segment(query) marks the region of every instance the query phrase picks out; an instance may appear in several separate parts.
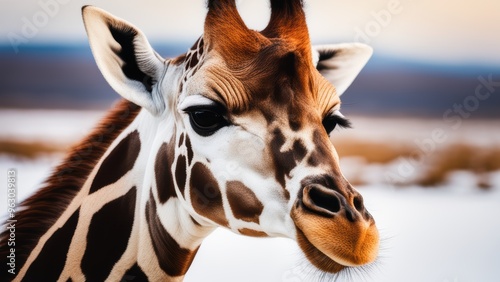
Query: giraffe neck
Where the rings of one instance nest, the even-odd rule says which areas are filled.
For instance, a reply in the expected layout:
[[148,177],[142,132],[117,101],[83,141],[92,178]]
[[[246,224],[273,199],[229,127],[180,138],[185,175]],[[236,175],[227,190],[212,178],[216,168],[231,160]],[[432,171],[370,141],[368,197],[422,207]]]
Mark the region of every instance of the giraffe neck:
[[29,255],[15,280],[29,281],[43,277],[47,281],[78,281],[85,280],[90,281],[119,280],[131,278],[174,281],[181,280],[189,267],[203,238],[211,232],[212,228],[202,226],[192,218],[176,195],[175,183],[179,182],[179,175],[174,176],[172,166],[175,156],[177,139],[172,118],[155,118],[143,109],[137,117],[114,141],[98,162],[81,188],[58,219],[41,237]]

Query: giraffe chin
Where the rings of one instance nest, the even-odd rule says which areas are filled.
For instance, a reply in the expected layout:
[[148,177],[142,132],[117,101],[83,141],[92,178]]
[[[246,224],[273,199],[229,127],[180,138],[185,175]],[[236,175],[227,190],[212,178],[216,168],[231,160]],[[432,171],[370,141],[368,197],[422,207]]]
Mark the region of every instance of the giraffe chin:
[[379,236],[378,231],[373,221],[353,223],[344,218],[337,216],[330,218],[319,217],[299,209],[293,209],[291,214],[296,226],[297,236],[297,242],[307,258],[312,264],[320,270],[329,273],[338,273],[344,269],[350,267],[359,267],[374,262],[378,256],[379,242]]

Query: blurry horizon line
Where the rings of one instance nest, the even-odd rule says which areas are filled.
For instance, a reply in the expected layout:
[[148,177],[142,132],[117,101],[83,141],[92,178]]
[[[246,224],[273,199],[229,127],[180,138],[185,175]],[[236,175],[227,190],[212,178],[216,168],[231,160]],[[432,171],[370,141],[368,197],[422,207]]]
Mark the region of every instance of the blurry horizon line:
[[[377,65],[403,64],[421,67],[439,68],[453,72],[463,72],[465,68],[470,68],[475,72],[479,71],[483,72],[487,71],[500,73],[500,64],[493,62],[487,63],[483,61],[467,61],[453,62],[449,60],[440,60],[430,59],[428,60],[416,57],[389,54],[388,52],[380,51],[376,49],[370,62],[377,60]],[[90,48],[87,40],[80,40],[71,42],[63,41],[39,42],[25,44],[19,47],[17,51],[12,46],[9,42],[0,41],[0,53],[4,55],[10,53],[14,56],[22,56],[22,52],[48,52],[46,53],[65,51],[89,51],[87,52],[82,52],[81,55],[91,55]],[[187,39],[174,40],[176,41],[154,40],[149,41],[153,48],[163,56],[170,58],[181,55],[188,51],[194,41],[192,42]],[[324,44],[324,42],[318,42],[312,44]],[[345,41],[337,41],[340,42],[347,42]]]

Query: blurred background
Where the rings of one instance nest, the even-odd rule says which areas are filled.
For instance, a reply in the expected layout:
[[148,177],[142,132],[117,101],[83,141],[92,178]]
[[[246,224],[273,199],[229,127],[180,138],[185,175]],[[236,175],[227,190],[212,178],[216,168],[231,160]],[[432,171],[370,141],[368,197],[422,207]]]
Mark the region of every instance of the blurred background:
[[[379,0],[363,1],[305,0],[311,38],[314,44],[361,42],[371,45],[376,50],[373,57],[343,97],[343,114],[353,122],[354,129],[334,131],[332,139],[341,157],[341,167],[348,180],[359,188],[384,237],[380,260],[370,269],[351,277],[351,281],[496,281],[500,275],[500,180],[500,19],[500,2],[492,0],[437,1],[423,0]],[[82,138],[119,97],[105,82],[95,64],[88,45],[80,14],[81,6],[88,4],[96,5],[135,24],[147,35],[155,49],[164,57],[174,57],[186,51],[202,33],[205,13],[205,0],[84,1],[76,0],[0,1],[0,169],[5,172],[10,168],[19,170],[19,202],[35,190],[72,144]],[[303,269],[298,249],[293,241],[284,239],[251,239],[218,230],[205,241],[186,281],[312,281],[315,272]],[[248,26],[258,30],[264,28],[269,17],[268,0],[239,0],[239,9]],[[6,211],[6,195],[0,191],[0,212]],[[6,186],[6,173],[0,173],[2,189]]]

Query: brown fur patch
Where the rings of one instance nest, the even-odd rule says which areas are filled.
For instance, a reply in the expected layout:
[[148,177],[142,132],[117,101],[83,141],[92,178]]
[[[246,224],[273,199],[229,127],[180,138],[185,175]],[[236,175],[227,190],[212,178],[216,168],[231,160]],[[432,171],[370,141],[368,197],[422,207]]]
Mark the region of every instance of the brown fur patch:
[[185,134],[183,133],[184,134],[180,134],[179,141],[177,145],[179,146],[177,147],[182,147],[182,146],[184,143],[184,138]]
[[315,149],[310,155],[307,161],[310,166],[317,166],[321,164],[335,164],[336,162],[332,156],[332,152],[330,148],[333,147],[330,140],[325,132],[320,129],[316,129],[313,134],[313,142],[315,145]]
[[177,66],[180,65],[185,62],[186,58],[186,55],[188,54],[183,54],[179,56],[170,60],[170,63]]
[[198,248],[192,251],[188,249],[180,247],[176,240],[168,233],[163,226],[157,213],[156,204],[152,193],[149,200],[146,205],[146,217],[148,224],[148,228],[155,253],[158,259],[158,262],[162,270],[169,275],[174,277],[184,275],[190,266],[198,250]]
[[[276,180],[280,183],[283,188],[285,188],[286,182],[286,176],[288,178],[291,171],[305,156],[307,152],[306,148],[300,140],[296,140],[293,145],[292,149],[287,151],[281,152],[282,147],[286,141],[286,139],[282,132],[278,127],[273,131],[270,143],[271,158],[272,157],[275,169],[275,176]],[[288,190],[284,189],[286,199],[287,198],[288,200],[290,196]]]
[[199,49],[201,45],[202,48],[203,46],[203,38],[199,38],[186,53],[179,56],[175,58],[171,59],[171,61],[170,62],[175,65],[180,65],[188,60],[188,53],[197,49],[201,51],[200,56],[203,52],[203,48]]
[[289,151],[285,152],[281,152],[281,149],[284,144],[286,140],[283,134],[280,129],[275,129],[272,134],[272,138],[270,142],[270,149],[272,157],[274,162],[275,172],[275,176],[276,180],[280,183],[282,187],[285,187],[286,182],[285,178],[289,173],[295,166],[295,160],[294,162],[293,152]]
[[127,249],[131,235],[135,216],[136,201],[138,192],[136,187],[132,187],[126,194],[107,203],[98,211],[93,215],[87,232],[85,252],[80,265],[83,273],[88,281],[104,281],[109,275],[114,266],[123,255]]
[[191,220],[195,225],[200,226],[202,225],[191,216],[190,217]]
[[[157,154],[155,164],[155,176],[156,180],[158,197],[161,204],[163,204],[168,201],[171,197],[176,197],[176,195],[174,183],[173,176],[171,172],[171,168],[174,160],[174,155],[175,145],[172,143],[164,143],[160,148]],[[171,141],[173,142],[174,136]]]
[[[17,223],[16,228],[16,268],[20,269],[24,264],[27,257],[34,248],[41,236],[53,225],[80,190],[84,182],[99,160],[119,134],[132,122],[142,108],[125,100],[121,100],[108,114],[91,133],[70,151],[63,161],[46,181],[42,188],[22,203],[16,216]],[[0,237],[0,256],[4,262],[8,254],[7,240],[9,233],[5,228]],[[4,271],[0,275],[1,280],[8,273]]]
[[243,228],[239,229],[238,228],[238,232],[243,235],[247,236],[256,237],[269,237],[267,236],[269,235],[264,232],[251,229]]
[[232,211],[235,218],[240,219],[244,221],[251,222],[260,223],[259,218],[262,212],[264,207],[260,200],[258,199],[253,191],[242,183],[238,181],[232,181],[227,183],[227,197]]
[[57,229],[51,237],[46,242],[39,254],[30,266],[22,280],[24,281],[57,281],[61,273],[64,268],[69,248],[77,226],[80,213],[80,209],[77,209],[70,218],[66,221],[62,227]]
[[132,281],[148,281],[148,279],[146,275],[139,265],[137,264],[139,263],[135,263],[131,268],[127,270],[127,271],[124,275],[120,281],[130,281],[132,278]]
[[183,194],[184,196],[184,192],[186,184],[187,173],[186,158],[184,155],[180,155],[179,157],[178,155],[177,163],[175,167],[175,179],[178,187],[182,195]]
[[201,163],[195,163],[192,168],[190,182],[190,189],[191,203],[195,211],[199,214],[213,221],[222,226],[228,226],[228,222],[223,208],[222,197],[219,186],[215,178],[207,167]]
[[137,130],[128,135],[122,140],[119,143],[103,161],[96,175],[90,188],[89,194],[91,194],[106,186],[118,181],[122,176],[132,169],[139,154],[141,147],[140,137]]
[[188,161],[188,166],[191,165],[192,160],[194,155],[192,148],[192,145],[189,136],[186,136],[186,146]]

